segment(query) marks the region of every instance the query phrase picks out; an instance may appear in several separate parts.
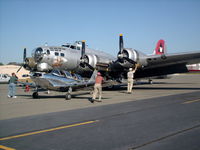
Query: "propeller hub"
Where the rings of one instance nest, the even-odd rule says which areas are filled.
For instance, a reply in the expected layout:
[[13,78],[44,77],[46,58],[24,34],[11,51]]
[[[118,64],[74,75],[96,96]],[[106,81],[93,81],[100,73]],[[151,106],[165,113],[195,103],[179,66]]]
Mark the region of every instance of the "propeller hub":
[[125,56],[122,54],[118,54],[118,58],[121,59]]

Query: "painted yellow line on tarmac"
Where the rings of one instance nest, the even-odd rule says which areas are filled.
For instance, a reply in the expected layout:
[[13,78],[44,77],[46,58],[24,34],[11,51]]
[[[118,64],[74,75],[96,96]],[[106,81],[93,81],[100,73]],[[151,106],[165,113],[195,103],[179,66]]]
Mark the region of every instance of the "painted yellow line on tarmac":
[[195,100],[187,101],[183,103],[181,104],[187,104],[200,101],[200,99]]
[[54,128],[42,130],[33,132],[25,133],[26,134],[21,134],[13,136],[6,137],[2,138],[0,138],[0,141],[12,139],[17,138],[28,136],[42,133],[49,132],[50,132],[63,129],[72,127],[84,125],[94,123],[100,121],[98,120],[93,120],[95,121],[91,121],[80,123],[70,125],[62,126]]
[[0,149],[5,150],[17,150],[12,148],[11,148],[1,145],[0,144]]

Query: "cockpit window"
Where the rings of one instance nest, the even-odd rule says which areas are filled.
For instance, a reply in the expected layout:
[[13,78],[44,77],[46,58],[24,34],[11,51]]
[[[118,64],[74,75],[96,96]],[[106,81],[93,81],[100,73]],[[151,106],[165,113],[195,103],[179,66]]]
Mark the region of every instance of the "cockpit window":
[[62,47],[70,47],[70,45],[62,45]]
[[55,52],[55,56],[59,56],[59,53],[57,52]]
[[37,48],[35,52],[37,54],[41,54],[43,51],[43,49],[41,48]]
[[59,54],[63,57],[65,56],[64,53]]
[[41,61],[43,57],[43,49],[40,47],[35,50],[34,59],[38,61]]

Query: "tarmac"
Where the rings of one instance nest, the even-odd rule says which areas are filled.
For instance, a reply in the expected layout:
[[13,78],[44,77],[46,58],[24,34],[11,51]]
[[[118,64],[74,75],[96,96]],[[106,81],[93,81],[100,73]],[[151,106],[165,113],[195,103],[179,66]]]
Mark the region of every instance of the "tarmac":
[[135,86],[132,94],[126,94],[126,87],[121,87],[114,90],[104,90],[102,102],[98,102],[92,103],[88,100],[91,96],[89,91],[81,91],[75,94],[72,100],[67,101],[64,97],[64,93],[57,93],[51,92],[49,95],[45,93],[41,93],[39,99],[32,99],[31,92],[24,92],[24,89],[20,87],[17,88],[17,99],[7,98],[7,85],[0,85],[0,149],[21,150],[42,150],[46,149],[57,150],[103,150],[152,150],[167,150],[171,149],[176,150],[196,150],[200,148],[200,142],[199,144],[200,134],[200,75],[186,74],[181,75],[173,75],[171,79],[154,80],[154,84],[149,84],[138,82]]
[[65,100],[64,95],[66,93],[60,93],[51,91],[50,94],[44,93],[39,93],[40,97],[39,99],[32,99],[32,91],[28,92],[24,92],[24,88],[20,87],[17,87],[17,98],[15,99],[7,97],[7,84],[0,84],[0,120],[29,116],[48,113],[53,112],[57,112],[61,111],[72,110],[81,108],[96,107],[106,105],[126,102],[131,101],[136,101],[146,99],[159,97],[172,95],[176,94],[187,93],[200,90],[200,74],[182,74],[180,75],[174,75],[169,79],[155,79],[153,84],[148,84],[144,82],[140,84],[134,86],[132,94],[126,94],[126,87],[116,88],[115,90],[111,90],[103,91],[103,95],[102,102],[93,104],[88,100],[91,96],[90,91],[83,91],[75,92],[73,98],[70,100]]

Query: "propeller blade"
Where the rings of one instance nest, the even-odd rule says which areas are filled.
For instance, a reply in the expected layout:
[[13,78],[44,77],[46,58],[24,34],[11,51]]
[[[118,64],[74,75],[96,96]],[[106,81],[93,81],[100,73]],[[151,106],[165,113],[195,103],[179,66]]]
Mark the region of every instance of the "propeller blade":
[[119,54],[122,54],[122,52],[124,48],[123,40],[123,36],[124,35],[120,34],[119,41]]
[[131,59],[130,59],[126,57],[122,58],[124,59],[131,63],[131,64],[135,64],[136,62]]
[[19,69],[18,68],[17,73],[20,71],[23,66],[22,64]]
[[94,70],[94,68],[88,63],[83,63],[90,68],[92,70]]
[[82,44],[81,57],[82,58],[84,58],[85,54],[85,39],[84,41],[83,39]]
[[23,58],[23,62],[25,62],[26,56],[26,48],[24,48],[24,53]]

